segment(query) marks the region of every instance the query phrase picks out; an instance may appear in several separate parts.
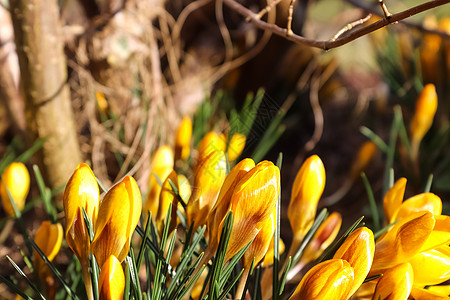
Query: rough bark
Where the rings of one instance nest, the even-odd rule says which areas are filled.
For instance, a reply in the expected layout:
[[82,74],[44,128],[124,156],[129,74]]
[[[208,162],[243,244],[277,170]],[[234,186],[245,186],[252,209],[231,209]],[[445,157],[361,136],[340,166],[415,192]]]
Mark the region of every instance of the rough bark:
[[70,94],[67,82],[67,70],[59,20],[59,10],[56,0],[11,0],[10,4],[15,36],[16,47],[18,55],[21,74],[21,81],[25,102],[26,118],[29,131],[33,137],[45,138],[46,141],[40,154],[43,165],[43,169],[50,187],[54,188],[62,186],[67,181],[77,164],[81,161],[81,157],[70,100]]

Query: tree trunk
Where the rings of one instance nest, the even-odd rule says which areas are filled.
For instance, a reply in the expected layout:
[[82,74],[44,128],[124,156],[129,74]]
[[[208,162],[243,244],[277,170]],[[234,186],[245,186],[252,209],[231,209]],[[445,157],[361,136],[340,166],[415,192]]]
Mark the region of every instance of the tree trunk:
[[29,132],[32,136],[47,139],[40,154],[43,165],[43,170],[51,189],[64,185],[76,166],[82,160],[70,101],[70,94],[67,82],[67,70],[61,33],[61,26],[59,22],[59,9],[56,0],[10,0],[11,14],[13,22],[16,46],[18,55],[21,74],[21,83],[25,100],[26,118]]

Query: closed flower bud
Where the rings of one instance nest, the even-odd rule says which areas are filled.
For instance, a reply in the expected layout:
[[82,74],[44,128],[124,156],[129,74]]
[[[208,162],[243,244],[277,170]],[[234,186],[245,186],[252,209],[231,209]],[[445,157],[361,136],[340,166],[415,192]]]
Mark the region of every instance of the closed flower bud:
[[166,179],[163,184],[162,189],[160,195],[159,207],[158,212],[156,217],[156,221],[162,230],[165,219],[170,205],[172,202],[171,220],[169,228],[169,232],[173,231],[177,224],[177,217],[176,213],[178,204],[178,199],[175,194],[170,183],[170,180],[174,186],[179,190],[177,175],[175,171],[172,171]]
[[395,183],[387,192],[383,200],[383,205],[385,217],[388,223],[392,223],[400,205],[402,204],[406,186],[407,181],[406,178],[399,178]]
[[229,161],[233,161],[237,159],[241,154],[245,147],[246,141],[246,139],[245,135],[239,133],[235,133],[231,138],[229,143],[228,146],[227,153]]
[[357,154],[357,156],[351,167],[350,176],[353,179],[351,180],[355,180],[360,177],[360,173],[364,171],[367,167],[374,157],[377,151],[377,147],[376,146],[373,142],[369,141],[366,141],[360,148]]
[[382,277],[379,280],[376,286],[375,291],[373,295],[372,300],[378,300],[393,299],[404,300],[408,299],[410,293],[413,285],[414,275],[415,273],[409,263],[404,263],[396,266],[384,272]]
[[14,210],[9,196],[7,190],[7,188],[18,209],[23,210],[25,203],[25,201],[29,191],[30,179],[28,171],[24,164],[17,162],[12,162],[4,171],[0,183],[0,194],[4,209],[7,214],[11,216],[15,216]]
[[427,211],[413,214],[400,220],[390,228],[390,229],[385,235],[378,239],[375,248],[375,253],[371,271],[371,275],[379,274],[384,270],[392,267],[398,264],[409,261],[413,256],[420,252],[427,239],[430,235],[435,225],[435,219],[431,213]]
[[431,127],[438,105],[438,101],[435,86],[432,84],[427,84],[423,89],[416,103],[415,113],[410,125],[411,138],[412,146],[412,156],[415,160],[417,157],[418,151],[420,143],[425,135]]
[[216,133],[212,131],[211,131],[204,136],[200,142],[198,146],[198,157],[197,161],[200,166],[202,160],[206,158],[211,152],[224,152],[226,149],[226,142],[225,138],[220,136]]
[[213,150],[207,157],[202,160],[200,165],[197,168],[195,173],[193,189],[187,208],[188,224],[194,223],[194,229],[206,223],[206,219],[217,199],[221,187],[225,179],[226,173],[226,162],[224,153],[221,151],[217,152]]
[[92,224],[95,224],[98,215],[99,197],[99,190],[97,181],[92,171],[88,165],[80,163],[69,180],[66,186],[63,199],[66,223],[66,229],[65,233],[66,239],[68,245],[81,261],[88,259],[90,248],[90,241],[82,212],[83,207]]
[[191,119],[186,115],[181,122],[177,130],[175,137],[175,160],[185,160],[189,157],[190,151],[190,142],[192,134],[192,123]]
[[[51,262],[60,250],[63,237],[63,229],[60,223],[52,224],[48,221],[43,221],[37,232],[34,240],[36,244],[42,251]],[[49,270],[45,263],[38,253],[34,251],[33,257],[36,269],[40,278],[42,282],[45,282]]]
[[102,201],[99,208],[99,216],[95,226],[95,234],[92,245],[93,252],[99,265],[103,265],[110,255],[116,256],[121,263],[127,255],[129,250],[132,235],[138,222],[141,213],[142,203],[140,191],[135,180],[130,176],[125,176],[125,178],[110,189]]
[[354,270],[354,280],[353,285],[349,293],[349,296],[353,295],[357,289],[361,286],[370,271],[374,255],[375,246],[374,237],[372,231],[366,227],[361,227],[352,232],[346,239],[336,252],[333,258],[347,260]]
[[101,271],[99,277],[99,300],[120,300],[123,298],[123,294],[125,286],[125,278],[123,270],[121,264],[117,258],[112,254],[104,263],[101,268]]
[[318,202],[323,192],[325,185],[325,170],[322,161],[316,154],[308,158],[303,164],[296,176],[292,189],[291,198],[288,209],[288,216],[294,235],[294,239],[293,243],[295,246],[290,248],[296,250],[296,244],[299,244],[312,225],[314,221],[316,213]]
[[152,159],[151,164],[151,172],[149,178],[149,189],[146,202],[145,201],[144,211],[145,215],[149,210],[151,213],[154,218],[158,212],[159,198],[161,190],[161,184],[165,181],[167,177],[173,169],[174,158],[172,149],[168,146],[161,146],[155,153]]
[[231,200],[231,209],[233,212],[233,225],[227,250],[226,259],[228,259],[235,255],[239,250],[255,238],[261,228],[261,222],[270,217],[275,207],[278,198],[280,187],[280,172],[278,168],[269,161],[262,161],[252,169],[239,181],[234,190]]
[[303,278],[290,299],[293,300],[302,300],[306,299],[311,300],[326,300],[330,299],[337,300],[345,300],[349,298],[349,292],[353,285],[354,277],[354,272],[352,267],[346,260],[338,259],[331,259],[318,264],[309,270]]

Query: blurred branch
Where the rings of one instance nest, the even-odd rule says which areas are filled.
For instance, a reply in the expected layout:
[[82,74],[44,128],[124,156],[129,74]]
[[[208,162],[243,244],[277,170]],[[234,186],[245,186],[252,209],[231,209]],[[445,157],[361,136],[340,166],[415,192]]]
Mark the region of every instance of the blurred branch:
[[[435,34],[447,39],[450,39],[450,35],[447,33],[443,31],[431,29],[425,27],[421,24],[413,22],[407,20],[403,20],[399,22],[409,27],[411,27],[419,30],[426,33]],[[383,15],[376,9],[374,5],[371,5],[358,0],[344,0],[348,3],[358,8],[360,8],[369,13],[382,17]]]
[[407,18],[435,7],[441,6],[450,2],[450,0],[432,0],[395,14],[391,14],[389,18],[384,18],[367,26],[357,29],[350,33],[335,40],[319,41],[320,40],[311,39],[289,32],[286,28],[282,28],[274,24],[270,24],[259,19],[256,14],[244,6],[234,0],[224,0],[224,3],[236,12],[247,18],[250,22],[260,29],[274,33],[296,43],[326,50],[338,47],[348,43],[356,39],[393,23],[396,23]]

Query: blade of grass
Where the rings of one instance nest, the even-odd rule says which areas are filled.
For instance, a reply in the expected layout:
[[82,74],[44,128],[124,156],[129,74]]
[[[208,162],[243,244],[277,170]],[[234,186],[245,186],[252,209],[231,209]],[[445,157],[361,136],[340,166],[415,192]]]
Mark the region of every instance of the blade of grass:
[[424,193],[429,193],[431,189],[433,178],[433,174],[430,174],[428,177],[427,182],[424,189]]
[[360,130],[361,133],[374,143],[382,152],[387,153],[388,151],[388,147],[386,143],[375,133],[372,130],[365,126],[361,126],[359,130]]
[[380,230],[380,219],[378,211],[378,209],[372,189],[370,185],[370,183],[365,173],[363,172],[362,171],[361,175],[366,191],[369,201],[371,212],[372,217],[374,225],[374,231],[376,231]]
[[19,295],[23,298],[27,300],[33,300],[33,298],[32,298],[26,294],[12,282],[4,276],[0,275],[0,281],[4,283],[6,285],[14,292]]
[[34,285],[32,281],[30,281],[28,277],[26,275],[14,261],[7,255],[6,256],[6,257],[11,264],[16,270],[22,278],[24,278],[27,283],[35,292],[41,299],[46,300],[44,296],[40,293],[39,289]]
[[[278,198],[276,204],[276,217],[274,235],[274,245],[273,268],[273,276],[272,280],[273,288],[272,299],[275,300],[278,298],[278,276],[279,268],[278,266],[280,258],[279,248],[280,232],[280,220],[281,214],[280,216],[281,208],[281,186],[278,192]],[[280,152],[278,156],[276,164],[280,171],[281,171],[283,159],[283,154]]]

